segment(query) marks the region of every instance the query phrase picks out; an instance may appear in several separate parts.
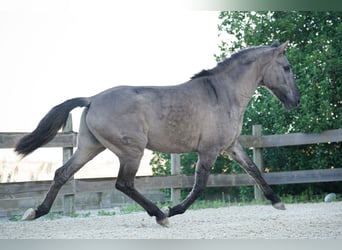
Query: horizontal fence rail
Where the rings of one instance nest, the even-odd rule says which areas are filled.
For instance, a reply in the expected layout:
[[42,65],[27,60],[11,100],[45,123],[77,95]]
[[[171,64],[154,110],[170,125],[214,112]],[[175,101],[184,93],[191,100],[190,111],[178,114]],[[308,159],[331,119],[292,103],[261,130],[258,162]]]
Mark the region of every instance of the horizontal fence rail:
[[[261,157],[261,148],[291,146],[313,144],[338,142],[342,141],[342,129],[329,130],[321,133],[311,134],[297,133],[281,135],[261,135],[261,126],[259,126],[260,131],[252,135],[240,135],[239,142],[246,148],[254,148],[253,152],[254,156]],[[50,186],[51,181],[29,181],[31,182],[0,183],[0,216],[7,216],[20,213],[28,207],[36,206],[38,204],[29,201],[34,200],[30,197],[39,197],[40,201],[45,195]],[[282,172],[263,173],[265,180],[271,185],[289,184],[342,181],[342,168],[336,168],[334,169],[306,170]],[[69,202],[66,198],[75,195],[79,195],[95,193],[99,194],[109,192],[114,192],[115,186],[116,178],[92,178],[88,179],[71,179],[60,190],[59,197],[64,197],[64,212],[66,212],[65,204]],[[182,188],[189,188],[193,186],[194,182],[194,175],[182,175],[177,168],[172,170],[173,174],[169,176],[152,176],[136,177],[135,184],[138,189],[147,190],[153,190],[167,188],[176,191]],[[244,186],[255,185],[254,180],[246,174],[212,174],[209,178],[207,187]],[[71,157],[72,149],[77,146],[77,133],[72,131],[72,122],[69,118],[70,129],[58,134],[53,140],[43,147],[63,147],[63,155],[64,161]],[[0,133],[0,148],[13,148],[16,144],[26,133]],[[173,156],[173,162],[177,162],[180,168],[179,160]],[[179,194],[174,196],[179,198]],[[74,203],[74,198],[70,200]]]
[[[75,132],[69,132],[65,133],[58,133],[54,139],[45,145],[43,146],[46,147],[76,147],[77,145],[77,133]],[[0,133],[0,149],[9,148],[14,148],[20,139],[24,136],[28,134],[29,133]]]
[[264,148],[275,147],[292,146],[312,144],[327,143],[338,142],[342,141],[342,129],[336,129],[334,130],[330,130],[319,133],[308,134],[302,133],[295,133],[280,135],[265,135],[261,136],[245,135],[241,135],[239,138],[239,143],[246,148]]
[[[260,136],[246,135],[242,135],[239,137],[239,141],[243,147],[248,148],[263,148],[274,147],[291,146],[312,144],[327,143],[338,142],[342,141],[342,129],[337,129],[333,130],[330,130],[319,133],[314,134],[296,133],[280,135],[266,135]],[[66,133],[58,133],[56,137],[50,142],[43,147],[77,147],[77,132],[68,132]],[[29,133],[0,133],[0,148],[14,148],[17,142],[24,136]]]
[[[342,181],[342,168],[337,169],[313,170],[306,170],[268,173],[264,173],[263,176],[270,185],[291,184],[319,182],[327,182]],[[59,195],[86,193],[110,192],[115,189],[116,178],[109,177],[111,178],[78,179],[69,181],[61,188]],[[194,180],[194,176],[190,175],[172,175],[170,176],[146,176],[136,177],[135,182],[135,186],[139,189],[152,189],[175,188],[189,188],[193,186]],[[0,199],[9,199],[31,197],[44,195],[48,189],[52,181],[39,181],[35,182],[1,183]],[[236,174],[232,175],[228,174],[211,174],[208,180],[208,187],[244,186],[255,185],[254,181],[248,174]]]

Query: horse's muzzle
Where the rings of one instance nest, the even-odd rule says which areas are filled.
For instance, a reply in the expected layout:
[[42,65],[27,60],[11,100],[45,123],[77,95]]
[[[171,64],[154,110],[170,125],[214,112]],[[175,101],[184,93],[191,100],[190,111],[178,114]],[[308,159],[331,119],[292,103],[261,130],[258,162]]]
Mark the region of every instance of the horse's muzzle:
[[289,110],[293,109],[299,106],[301,101],[299,96],[297,97],[298,96],[294,97],[290,99],[289,99],[285,102],[284,103],[285,108]]

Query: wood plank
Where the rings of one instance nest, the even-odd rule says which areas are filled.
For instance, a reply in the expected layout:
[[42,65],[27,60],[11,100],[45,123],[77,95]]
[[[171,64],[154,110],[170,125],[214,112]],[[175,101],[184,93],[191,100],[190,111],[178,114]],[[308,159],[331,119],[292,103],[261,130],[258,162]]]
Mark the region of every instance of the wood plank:
[[[173,187],[178,188],[187,187],[191,187],[193,184],[194,176],[176,175],[173,176],[140,176],[135,178],[135,186],[139,189],[154,189],[169,188]],[[115,189],[115,185],[117,178],[109,177],[110,178],[88,179],[79,179],[75,180],[76,193],[93,192],[96,190],[96,192],[107,192]]]
[[[266,181],[271,185],[305,183],[329,182],[338,181],[342,181],[342,168],[338,168],[334,169],[307,170],[284,172],[280,172],[263,174]],[[0,183],[0,199],[20,198],[40,196],[44,196],[49,188],[51,181],[41,181],[39,182],[5,183]],[[138,190],[147,189],[176,188],[188,188],[193,186],[194,182],[194,176],[180,175],[173,175],[175,176],[152,177],[154,176],[137,177],[135,183]],[[97,179],[83,179],[71,180],[64,185],[59,194],[71,194],[75,191],[76,193],[99,192],[108,192],[115,190],[115,186],[116,178],[99,178]],[[246,174],[228,175],[230,174],[219,174],[215,175],[210,175],[207,187],[241,186],[254,185],[254,180]]]
[[246,135],[240,135],[238,139],[238,140],[243,147],[246,148],[260,148],[262,144],[262,137],[258,136]]
[[[342,129],[331,130],[325,131],[319,134],[312,134],[296,133],[280,135],[266,135],[262,136],[242,135],[238,138],[243,147],[248,148],[276,147],[287,146],[304,145],[309,144],[326,143],[337,142],[342,141]],[[50,142],[43,147],[77,147],[77,135],[76,131],[71,133],[58,133],[56,137]],[[29,133],[0,133],[0,148],[14,148],[19,139]]]
[[76,193],[80,193],[95,192],[108,192],[115,190],[115,188],[116,178],[110,177],[106,178],[95,179],[88,178],[90,179],[75,179],[75,189]]
[[[281,184],[307,183],[318,182],[325,182],[342,181],[342,168],[335,169],[309,170],[269,173],[263,175],[266,180],[270,185]],[[135,183],[135,184],[138,189],[142,188],[147,189],[174,188],[188,188],[193,186],[194,182],[194,176],[182,175],[173,175],[175,176],[152,177],[154,176],[137,177]],[[248,174],[238,174],[234,175],[224,174],[217,174],[215,175],[210,175],[208,181],[208,187],[239,186],[254,185],[254,181]],[[86,179],[77,180],[76,186],[77,188],[77,192],[90,192],[93,190],[109,191],[115,188],[116,178],[103,178],[101,179]]]
[[[323,182],[342,181],[342,168],[338,168],[336,169],[309,170],[269,173],[263,175],[267,182],[271,185],[285,184],[304,183]],[[153,176],[137,177],[135,180],[135,186],[139,189],[150,189],[173,188],[189,188],[193,186],[194,182],[194,176],[182,175],[175,175],[173,176]],[[224,174],[217,174],[215,175],[210,175],[208,181],[207,187],[241,186],[254,185],[254,181],[248,174],[238,174],[234,175]],[[76,192],[95,192],[94,190],[101,192],[113,190],[115,189],[116,178],[103,178],[99,179],[80,179],[76,180]]]
[[325,143],[338,142],[342,141],[342,129],[337,129],[335,130],[331,130],[325,131],[319,134],[312,134],[296,133],[280,135],[272,135],[262,136],[260,145],[257,146],[263,148],[268,147],[277,147],[288,146],[303,145],[312,144]]
[[[0,199],[10,199],[21,198],[41,196],[44,197],[47,192],[48,191],[52,181],[38,181],[34,182],[27,182],[5,183],[0,183]],[[59,193],[59,195],[67,194],[71,194],[73,191],[73,186],[71,182],[67,182],[62,188]]]
[[[58,133],[54,139],[50,142],[47,144],[43,146],[45,147],[76,147],[77,143],[77,133],[75,132],[71,132],[69,133]],[[18,141],[24,136],[28,134],[29,133],[0,133],[0,148],[14,148]]]
[[295,171],[286,172],[268,173],[263,175],[265,179],[270,185],[289,184],[309,183],[328,182],[342,181],[342,168],[336,168],[334,169],[307,170]]

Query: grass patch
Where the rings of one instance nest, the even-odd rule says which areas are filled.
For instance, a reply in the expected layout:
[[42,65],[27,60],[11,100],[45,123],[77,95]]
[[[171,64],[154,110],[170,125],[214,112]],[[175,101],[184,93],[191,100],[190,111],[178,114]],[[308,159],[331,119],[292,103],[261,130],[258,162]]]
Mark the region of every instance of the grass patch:
[[83,217],[81,218],[86,218],[91,216],[91,212],[82,213],[74,212],[70,214],[69,217],[76,218]]
[[130,213],[134,212],[145,211],[142,207],[136,204],[130,204],[126,205],[120,209],[121,212],[126,213]]
[[55,212],[51,212],[47,214],[47,216],[46,214],[44,218],[52,220],[59,219],[63,217],[62,213]]
[[98,216],[113,216],[117,214],[113,211],[112,211],[101,210],[97,212]]
[[[266,204],[266,202],[263,203],[255,201],[253,203],[243,202],[238,203],[234,203],[218,200],[211,201],[203,200],[199,200],[192,204],[189,209],[193,209],[194,210],[198,209],[215,208],[225,207],[230,206],[234,206],[234,205],[238,206],[245,205]],[[121,212],[126,213],[145,211],[142,207],[136,204],[130,204],[121,208]],[[166,202],[168,203],[157,203],[156,205],[160,208],[164,207],[164,206],[168,207],[172,207],[173,206],[171,202]]]
[[189,209],[194,209],[192,210],[211,208],[217,208],[233,206],[238,206],[257,205],[262,205],[269,204],[269,202],[265,201],[261,201],[253,200],[249,202],[248,201],[236,202],[230,202],[219,200],[207,201],[209,200],[198,200],[200,201],[196,201]]
[[[324,197],[328,194],[322,195],[314,195],[303,194],[299,195],[295,195],[297,196],[291,195],[282,196],[281,199],[285,204],[300,203],[315,203],[324,202]],[[337,194],[335,199],[332,201],[330,202],[335,202],[342,201],[342,199],[341,195]]]
[[20,221],[21,221],[21,217],[23,217],[19,215],[15,215],[10,217],[9,216],[9,221],[15,222]]
[[[140,205],[136,204],[129,204],[127,205],[126,205],[119,210],[123,213],[139,212],[144,211],[145,211]],[[166,207],[172,207],[172,202],[162,202],[164,203],[157,202],[156,204],[159,208]]]

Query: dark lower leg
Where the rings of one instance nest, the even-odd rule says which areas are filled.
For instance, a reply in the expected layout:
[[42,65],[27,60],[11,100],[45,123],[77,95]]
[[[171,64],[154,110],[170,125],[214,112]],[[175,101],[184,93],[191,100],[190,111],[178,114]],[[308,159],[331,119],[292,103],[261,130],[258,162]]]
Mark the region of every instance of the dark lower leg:
[[183,202],[171,208],[170,207],[168,213],[168,217],[170,217],[179,214],[183,214],[195,201],[201,194],[204,188],[204,187],[196,185],[195,185],[190,193]]
[[54,201],[56,198],[58,193],[61,188],[67,181],[72,175],[73,174],[66,174],[66,172],[67,166],[64,166],[56,170],[54,179],[44,200],[37,208],[35,211],[36,213],[34,218],[38,218],[48,213],[50,210]]
[[54,178],[52,183],[49,189],[43,202],[39,205],[35,211],[34,218],[38,218],[48,213],[52,207],[53,203],[57,196],[59,191],[64,184],[86,163],[94,157],[100,152],[103,151],[103,147],[97,146],[99,147],[93,147],[91,151],[80,150],[78,149],[72,157],[60,168],[56,170]]
[[35,211],[35,218],[38,218],[49,213],[50,210],[54,201],[56,198],[61,186],[57,185],[56,185],[53,183],[50,188],[43,202],[39,205]]
[[281,202],[280,198],[276,195],[272,189],[266,182],[255,164],[249,167],[249,170],[246,170],[249,175],[254,178],[255,181],[258,186],[263,193],[266,199],[270,200],[272,204],[273,205],[278,203]]
[[116,184],[116,188],[124,193],[136,202],[145,209],[150,216],[155,216],[158,223],[164,225],[168,224],[165,220],[167,217],[156,205],[146,198],[134,188],[134,179],[139,166],[142,154],[138,156],[132,156],[126,155],[120,158],[120,168]]
[[[254,179],[256,183],[263,193],[266,198],[271,201],[272,205],[276,204],[281,203],[280,199],[274,192],[264,179],[259,169],[258,168],[245,152],[242,148],[240,144],[236,143],[233,147],[228,150],[227,151],[232,158],[237,162],[238,162],[243,169]],[[283,208],[278,207],[281,209]]]
[[195,176],[195,183],[191,191],[187,197],[185,198],[183,202],[169,209],[168,213],[168,217],[174,216],[175,215],[184,213],[195,201],[201,194],[204,189],[205,189],[210,172],[211,167],[214,162],[216,158],[216,154],[214,158],[209,158],[209,160],[200,160],[197,162]]
[[150,216],[155,216],[157,221],[160,221],[166,218],[164,214],[156,205],[146,198],[140,193],[135,189],[133,183],[123,183],[118,180],[116,184],[116,188],[124,193],[129,197],[132,199],[145,209]]

